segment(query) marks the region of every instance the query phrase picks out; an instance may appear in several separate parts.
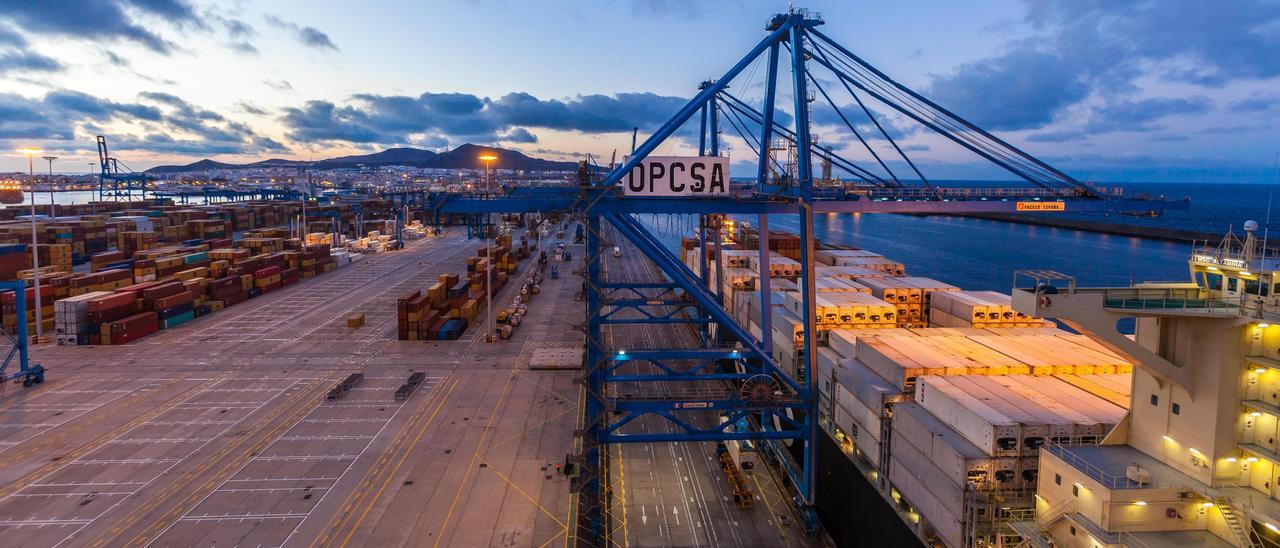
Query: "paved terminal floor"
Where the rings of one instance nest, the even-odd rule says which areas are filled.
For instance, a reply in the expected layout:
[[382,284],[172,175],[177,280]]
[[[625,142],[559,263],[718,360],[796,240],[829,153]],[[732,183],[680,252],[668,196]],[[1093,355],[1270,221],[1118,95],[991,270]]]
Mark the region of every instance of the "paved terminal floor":
[[[396,298],[403,293],[431,285],[439,274],[465,272],[465,260],[481,245],[456,228],[445,236],[409,242],[406,250],[369,256],[365,260],[127,345],[90,347],[40,347],[31,356],[49,369],[46,382],[26,390],[19,385],[0,386],[0,533],[8,546],[564,546],[572,518],[568,479],[558,470],[572,450],[581,394],[573,371],[529,370],[530,357],[537,349],[581,349],[583,304],[574,300],[582,281],[563,266],[560,280],[546,280],[512,340],[484,344],[481,329],[471,328],[460,341],[396,341]],[[647,444],[623,447],[615,480],[624,507],[613,542],[620,546],[772,546],[802,544],[799,528],[786,525],[787,504],[771,475],[757,473],[759,503],[751,510],[740,510],[726,497],[731,492],[708,444]],[[324,398],[337,381],[360,370],[366,379],[339,401]],[[426,372],[426,381],[404,402],[394,401],[393,392],[415,371]],[[347,316],[365,313],[365,327],[346,328]],[[519,287],[507,286],[494,303],[510,303]]]

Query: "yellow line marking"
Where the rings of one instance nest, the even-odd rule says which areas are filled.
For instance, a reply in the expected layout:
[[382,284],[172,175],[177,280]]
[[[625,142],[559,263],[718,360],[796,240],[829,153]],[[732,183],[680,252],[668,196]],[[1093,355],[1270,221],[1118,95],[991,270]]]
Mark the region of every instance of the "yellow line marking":
[[418,430],[414,440],[406,446],[397,464],[385,478],[383,482],[348,533],[340,545],[344,547],[348,544],[354,534],[359,528],[370,511],[397,473],[411,452],[412,447],[416,446],[430,426],[460,381],[455,379],[448,392],[438,400],[437,406],[428,419]]
[[515,378],[514,370],[511,370],[503,389],[490,414],[490,418],[487,422],[480,441],[466,470],[459,486],[455,493],[448,511],[440,529],[437,534],[433,547],[439,546],[449,525],[457,503],[471,475],[471,471],[475,468],[481,452],[484,447],[484,442],[492,426],[493,421],[498,414],[498,409],[505,400],[512,382]]
[[619,471],[618,475],[619,483],[619,494],[622,513],[621,521],[623,528],[623,546],[629,546],[629,534],[626,501],[624,457],[622,447],[618,446],[618,463]]
[[573,412],[575,409],[566,409],[566,410],[528,427],[513,435],[503,439],[494,442],[484,448],[484,452],[487,453],[494,448],[518,439],[533,429],[538,428],[567,414]]
[[[173,504],[168,511],[129,541],[126,545],[142,546],[156,539],[147,539],[153,532],[160,534],[168,527],[167,523],[181,518],[186,513],[185,504],[198,503],[207,491],[215,488],[224,480],[223,475],[233,473],[253,458],[253,454],[270,445],[280,435],[290,429],[320,401],[324,394],[328,379],[321,379],[311,383],[285,401],[279,403],[256,423],[264,425],[251,435],[230,442],[199,462],[181,475],[189,481],[176,481],[129,515],[122,524],[118,524],[109,532],[114,535],[126,530],[175,494],[190,486],[192,480],[214,470],[201,485]],[[251,450],[234,456],[231,461],[220,468],[224,458],[245,447]],[[266,431],[265,437],[259,437],[270,424],[282,417],[283,421]],[[99,537],[94,546],[105,545],[105,540]]]
[[487,470],[491,471],[498,475],[500,478],[537,507],[541,511],[546,514],[558,524],[566,528],[568,527],[562,522],[552,513],[511,480],[510,478],[492,466],[492,464],[482,458],[478,458],[480,462],[485,464]]
[[565,535],[568,539],[568,528],[566,527],[565,529],[557,533],[545,542],[538,547],[540,548],[544,548],[549,545],[556,539],[563,535]]
[[[787,534],[782,528],[780,524],[776,518],[779,514],[775,511],[763,486],[761,486],[759,479],[754,473],[751,478],[757,488],[756,493],[759,493],[761,500],[763,500],[770,513],[773,518],[769,520],[779,533],[781,537],[786,538]],[[774,487],[780,489],[780,487],[775,482]]]
[[[351,512],[364,498],[377,480],[380,474],[394,457],[413,431],[415,422],[435,405],[435,409],[424,426],[424,430],[430,424],[458,383],[455,378],[442,383],[432,390],[419,409],[386,449],[382,452],[343,503],[321,530],[322,534],[312,541],[311,546],[327,545],[332,537],[340,533],[352,516]],[[449,383],[449,387],[441,397],[442,386]]]

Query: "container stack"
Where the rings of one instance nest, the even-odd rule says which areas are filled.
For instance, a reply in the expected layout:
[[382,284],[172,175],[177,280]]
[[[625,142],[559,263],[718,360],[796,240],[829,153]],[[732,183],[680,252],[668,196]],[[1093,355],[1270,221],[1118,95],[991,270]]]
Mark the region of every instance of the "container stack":
[[919,277],[883,277],[863,279],[859,282],[869,288],[872,295],[897,306],[897,322],[900,327],[924,327],[928,321],[928,307],[935,292],[950,292],[959,291],[959,288],[929,278]]
[[929,312],[930,325],[938,327],[965,327],[988,328],[1023,327],[1037,327],[1046,325],[1045,321],[1013,310],[1010,296],[990,291],[953,291],[944,293],[935,294],[930,303]]
[[[424,290],[418,290],[401,296],[397,302],[397,331],[399,340],[457,340],[483,312],[490,292],[495,296],[504,288],[522,260],[532,257],[527,239],[514,243],[509,235],[500,235],[493,246],[479,248],[476,255],[468,258],[465,279],[456,274],[440,275],[437,282]],[[495,317],[500,337],[504,332],[508,337],[514,327],[511,320],[512,312],[495,308]],[[516,306],[522,306],[522,300],[534,291],[527,281]]]

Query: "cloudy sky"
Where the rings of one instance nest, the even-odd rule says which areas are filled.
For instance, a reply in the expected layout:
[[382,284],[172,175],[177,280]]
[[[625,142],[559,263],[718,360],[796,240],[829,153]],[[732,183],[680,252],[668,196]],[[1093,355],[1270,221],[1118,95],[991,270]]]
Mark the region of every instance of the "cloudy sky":
[[[762,37],[766,16],[785,8],[785,2],[657,0],[620,2],[486,0],[421,2],[374,0],[357,3],[322,0],[225,1],[191,0],[42,0],[5,3],[0,12],[0,171],[25,170],[26,159],[9,150],[33,144],[60,156],[56,171],[87,172],[96,157],[93,135],[106,134],[118,157],[134,169],[211,157],[228,162],[274,157],[307,159],[405,146],[439,149],[470,142],[505,146],[548,158],[627,151],[632,126],[651,132],[686,101],[700,81],[721,74]],[[809,2],[827,20],[822,31],[905,85],[1079,178],[1107,181],[1273,181],[1280,135],[1280,3],[1275,0],[994,1]],[[879,121],[930,177],[1007,177],[946,140],[870,100]],[[875,162],[832,110],[814,106],[818,139],[871,169]],[[734,82],[735,95],[758,101],[764,71],[758,62]],[[842,110],[888,161],[893,152],[857,107]],[[728,127],[725,147],[735,158],[735,172],[753,153]],[[852,106],[852,99],[830,75],[814,74],[839,105]],[[689,152],[687,131],[658,151]]]

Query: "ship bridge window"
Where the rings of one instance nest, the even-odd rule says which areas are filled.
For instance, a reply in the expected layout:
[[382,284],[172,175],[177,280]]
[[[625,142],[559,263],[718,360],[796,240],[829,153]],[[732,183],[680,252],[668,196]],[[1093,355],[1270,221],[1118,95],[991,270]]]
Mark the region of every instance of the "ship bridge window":
[[1222,274],[1206,273],[1206,288],[1213,290],[1222,290],[1223,284],[1222,285],[1223,278]]
[[1245,280],[1245,293],[1254,295],[1267,296],[1268,294],[1268,286],[1266,285],[1260,284],[1258,280]]
[[1237,292],[1239,288],[1239,278],[1227,278],[1227,291],[1233,293]]

